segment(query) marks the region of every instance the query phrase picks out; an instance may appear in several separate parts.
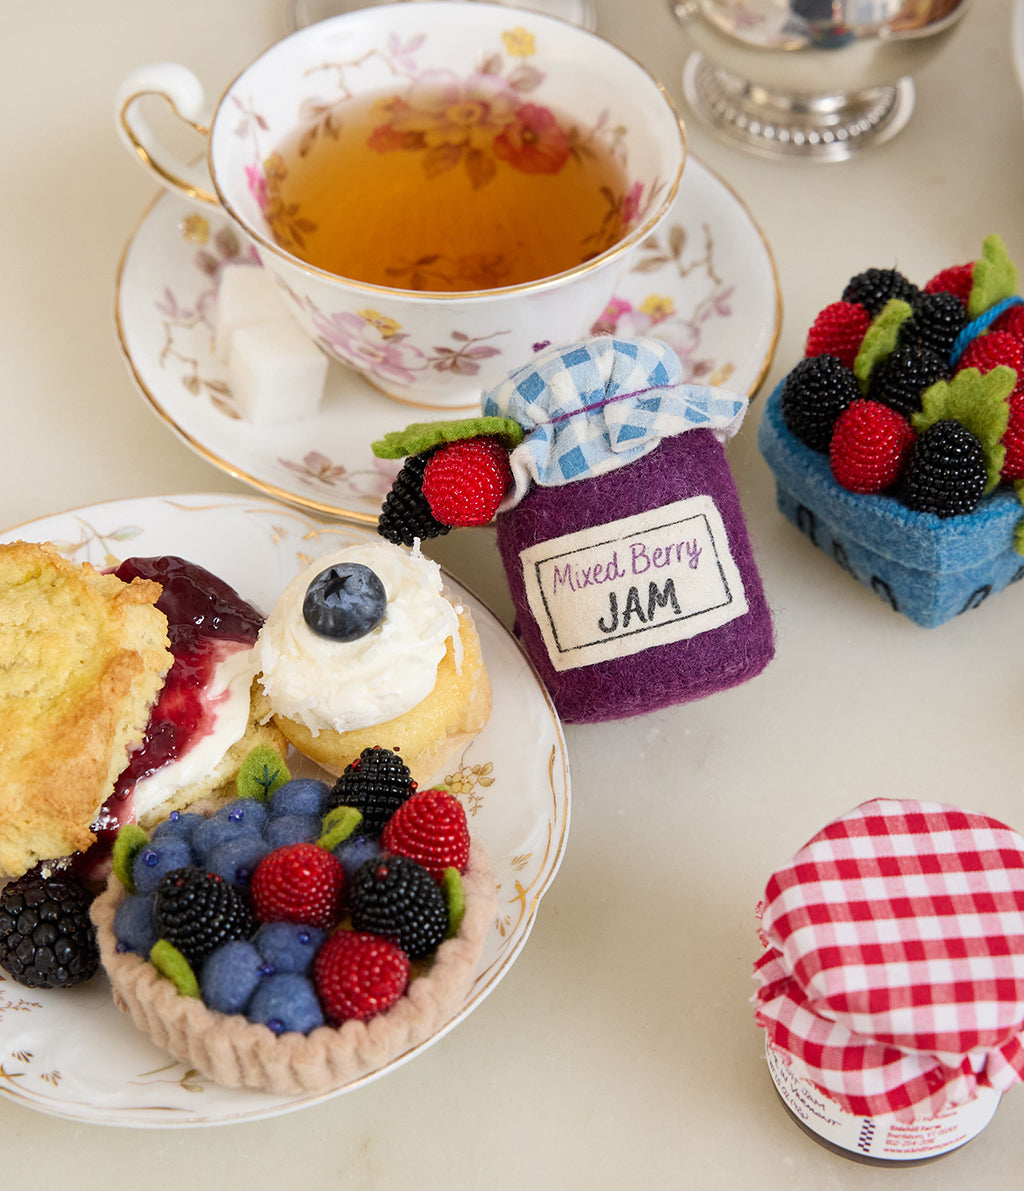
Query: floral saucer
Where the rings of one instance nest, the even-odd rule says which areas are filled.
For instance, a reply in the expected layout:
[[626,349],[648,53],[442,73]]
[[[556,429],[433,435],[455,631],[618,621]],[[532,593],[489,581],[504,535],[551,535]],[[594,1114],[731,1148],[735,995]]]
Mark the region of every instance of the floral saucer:
[[[149,207],[122,255],[117,282],[116,318],[121,348],[135,381],[155,412],[201,457],[263,493],[312,512],[373,525],[397,465],[373,458],[370,442],[429,414],[386,397],[339,363],[330,365],[324,401],[317,417],[285,426],[259,428],[241,419],[228,383],[227,368],[213,356],[217,287],[225,265],[259,261],[224,215],[166,192]],[[776,267],[766,239],[737,195],[704,165],[690,157],[672,211],[656,233],[641,245],[615,296],[594,328],[626,337],[653,336],[667,341],[679,354],[687,381],[724,385],[753,396],[769,370],[779,331],[781,314]],[[450,364],[469,378],[478,370],[471,349]]]

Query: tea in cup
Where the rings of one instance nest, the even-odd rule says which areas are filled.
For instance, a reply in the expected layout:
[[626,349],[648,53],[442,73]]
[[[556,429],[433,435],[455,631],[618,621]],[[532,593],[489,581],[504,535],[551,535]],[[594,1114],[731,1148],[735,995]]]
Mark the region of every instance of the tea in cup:
[[[269,49],[235,79],[207,118],[202,87],[187,68],[165,63],[136,70],[121,87],[116,108],[123,139],[165,185],[198,201],[220,205],[253,245],[296,319],[324,350],[393,398],[433,408],[478,406],[480,392],[526,360],[538,342],[570,342],[586,334],[604,309],[632,252],[669,212],[685,161],[685,137],[679,117],[660,84],[626,53],[593,33],[541,14],[460,0],[418,0],[357,10],[302,29]],[[136,100],[149,93],[165,97],[181,117],[209,135],[206,163],[190,166],[153,132]]]

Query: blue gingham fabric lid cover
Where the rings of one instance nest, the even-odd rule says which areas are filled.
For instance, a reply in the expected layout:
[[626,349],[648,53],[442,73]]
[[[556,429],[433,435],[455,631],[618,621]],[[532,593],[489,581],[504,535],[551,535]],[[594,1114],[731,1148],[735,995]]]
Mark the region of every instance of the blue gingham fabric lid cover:
[[569,346],[543,348],[529,362],[482,395],[483,414],[513,418],[526,430],[524,441],[510,455],[515,488],[501,507],[515,507],[533,485],[555,486],[597,475],[622,467],[654,449],[662,439],[696,428],[710,429],[723,443],[738,430],[748,406],[748,398],[720,388],[683,383],[680,359],[666,343],[653,339],[620,340],[609,335],[599,335]]

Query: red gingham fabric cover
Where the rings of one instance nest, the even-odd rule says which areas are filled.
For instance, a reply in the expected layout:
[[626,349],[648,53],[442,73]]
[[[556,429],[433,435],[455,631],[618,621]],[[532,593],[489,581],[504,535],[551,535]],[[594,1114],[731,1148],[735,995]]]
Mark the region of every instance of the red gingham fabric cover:
[[809,1080],[853,1115],[921,1119],[972,1099],[981,1084],[1002,1092],[1024,1076],[1024,838],[989,817],[930,802],[877,799],[855,808],[815,836],[769,880],[761,910],[764,952],[753,968],[760,987],[754,997],[757,1021],[791,1062],[794,1073]]

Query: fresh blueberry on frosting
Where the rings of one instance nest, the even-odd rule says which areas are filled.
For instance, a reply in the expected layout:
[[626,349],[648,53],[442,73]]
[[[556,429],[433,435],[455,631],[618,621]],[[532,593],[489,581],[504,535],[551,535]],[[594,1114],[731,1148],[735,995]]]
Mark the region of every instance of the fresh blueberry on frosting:
[[307,588],[302,608],[304,621],[311,631],[320,636],[343,642],[356,640],[368,634],[383,620],[387,607],[387,597],[384,585],[376,573],[362,563],[336,563],[318,573]]

